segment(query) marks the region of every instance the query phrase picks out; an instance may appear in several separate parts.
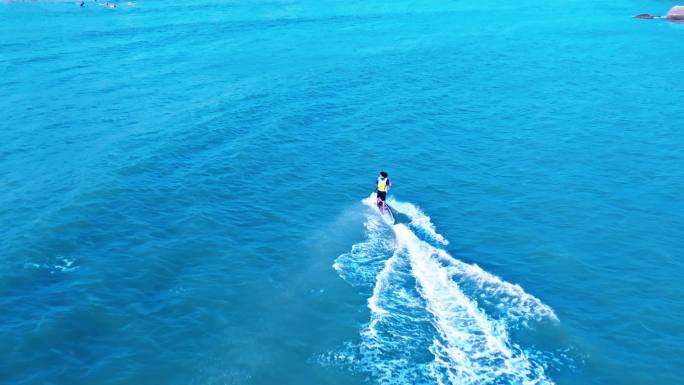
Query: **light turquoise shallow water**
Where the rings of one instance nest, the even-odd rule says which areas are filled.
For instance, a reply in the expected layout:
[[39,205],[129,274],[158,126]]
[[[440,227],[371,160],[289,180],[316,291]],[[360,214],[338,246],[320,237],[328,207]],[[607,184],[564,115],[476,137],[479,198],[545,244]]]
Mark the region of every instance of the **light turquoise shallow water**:
[[[0,347],[0,382],[4,384],[598,384],[684,384],[684,301],[684,199],[684,84],[684,27],[659,21],[632,20],[629,16],[646,12],[663,14],[672,4],[666,1],[427,1],[183,1],[145,1],[111,10],[89,3],[82,9],[70,2],[0,3]],[[402,223],[389,227],[364,203],[378,169],[389,170],[395,186],[391,195]]]

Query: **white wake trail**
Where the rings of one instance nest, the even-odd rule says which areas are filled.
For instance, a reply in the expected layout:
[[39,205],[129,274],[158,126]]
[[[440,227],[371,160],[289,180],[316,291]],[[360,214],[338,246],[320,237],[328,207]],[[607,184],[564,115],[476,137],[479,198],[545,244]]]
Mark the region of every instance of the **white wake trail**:
[[440,338],[436,339],[432,347],[436,365],[442,368],[432,371],[436,381],[454,384],[487,384],[507,378],[514,383],[535,384],[553,384],[545,377],[543,367],[530,361],[523,352],[511,344],[504,324],[492,320],[478,307],[476,303],[465,295],[451,278],[449,272],[439,261],[446,253],[420,240],[405,225],[393,226],[399,246],[408,252],[413,273],[416,278],[419,292],[426,302],[428,311],[433,315],[433,324]]
[[391,232],[384,224],[378,215],[368,214],[364,225],[366,229],[366,239],[362,242],[353,245],[350,252],[340,255],[334,262],[333,267],[343,279],[353,286],[365,286],[370,285],[377,280],[377,276],[388,257],[392,255],[396,247],[394,240],[391,236]]
[[[495,275],[484,270],[475,264],[469,264],[461,261],[444,252],[439,252],[439,258],[446,265],[451,278],[463,286],[472,286],[472,292],[493,307],[504,313],[506,317],[512,320],[531,320],[540,321],[544,319],[548,319],[558,322],[558,318],[553,310],[536,297],[525,292],[519,285],[510,283],[503,280]],[[448,245],[448,240],[438,233],[429,216],[425,214],[416,206],[410,203],[398,201],[391,199],[389,204],[399,212],[408,216],[411,220],[409,226],[417,228],[428,234],[429,237],[444,245]]]
[[514,321],[523,321],[522,326],[526,326],[528,320],[541,321],[545,319],[558,322],[558,318],[553,309],[534,296],[527,293],[518,285],[507,282],[493,274],[487,272],[475,264],[469,264],[458,260],[445,253],[440,253],[439,257],[446,266],[450,276],[454,281],[464,284],[469,284],[474,286],[471,291],[476,292],[483,303],[503,313],[507,319]]
[[435,230],[436,229],[430,218],[416,206],[410,203],[398,201],[393,198],[389,198],[389,205],[397,211],[408,216],[411,220],[410,225],[422,230],[427,235],[435,241],[442,245],[447,246],[450,242]]
[[429,217],[414,205],[389,199],[390,206],[410,219],[408,224],[389,225],[382,220],[372,196],[362,201],[369,207],[365,224],[367,237],[363,242],[353,245],[351,252],[338,256],[333,266],[344,279],[352,285],[369,291],[367,305],[370,312],[369,322],[361,329],[359,346],[349,345],[345,351],[330,355],[324,361],[341,364],[369,374],[374,383],[402,385],[407,384],[481,385],[498,383],[552,385],[552,381],[546,376],[544,368],[534,355],[530,356],[509,337],[509,329],[527,325],[528,320],[557,319],[552,309],[517,285],[509,283],[473,264],[465,263],[453,257],[443,247],[449,243],[436,229]]

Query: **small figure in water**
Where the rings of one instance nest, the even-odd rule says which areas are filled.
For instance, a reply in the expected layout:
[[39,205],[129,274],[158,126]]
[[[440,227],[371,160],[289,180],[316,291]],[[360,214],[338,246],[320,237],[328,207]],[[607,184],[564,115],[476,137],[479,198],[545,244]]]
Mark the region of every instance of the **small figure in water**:
[[377,190],[376,195],[377,193],[377,202],[378,206],[384,208],[386,207],[386,203],[385,203],[388,190],[389,190],[392,185],[391,181],[388,176],[388,173],[384,171],[381,171],[376,181]]
[[82,0],[80,3],[80,7],[84,7],[85,2]]

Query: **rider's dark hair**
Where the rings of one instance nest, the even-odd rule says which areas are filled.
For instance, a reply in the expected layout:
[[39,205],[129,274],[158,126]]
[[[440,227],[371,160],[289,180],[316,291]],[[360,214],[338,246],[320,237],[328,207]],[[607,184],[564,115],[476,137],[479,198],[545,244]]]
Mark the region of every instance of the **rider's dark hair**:
[[387,178],[388,176],[387,172],[383,171],[381,171],[380,174],[383,178]]

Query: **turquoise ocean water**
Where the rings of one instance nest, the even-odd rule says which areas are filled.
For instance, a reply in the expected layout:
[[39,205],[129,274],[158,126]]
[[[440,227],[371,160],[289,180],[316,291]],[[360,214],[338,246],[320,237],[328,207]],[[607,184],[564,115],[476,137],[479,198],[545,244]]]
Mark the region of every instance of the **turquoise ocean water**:
[[[245,1],[142,1],[110,10],[89,2],[82,9],[72,2],[1,2],[0,11],[0,384],[186,384],[190,385],[355,384],[684,384],[684,198],[684,26],[630,18],[637,13],[665,13],[674,3],[661,0],[381,1]],[[366,203],[379,169],[387,169],[394,183],[390,201],[401,223],[390,227]]]

